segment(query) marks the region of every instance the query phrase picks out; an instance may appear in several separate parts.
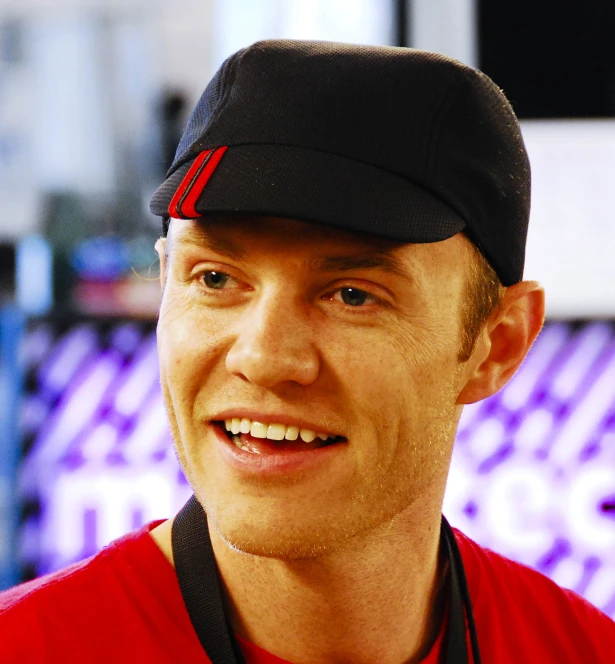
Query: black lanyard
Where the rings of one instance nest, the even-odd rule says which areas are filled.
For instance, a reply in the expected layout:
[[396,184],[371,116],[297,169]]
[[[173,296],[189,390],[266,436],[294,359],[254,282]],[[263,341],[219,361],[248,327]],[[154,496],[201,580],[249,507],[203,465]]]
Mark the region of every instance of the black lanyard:
[[[193,495],[175,518],[172,528],[172,546],[176,572],[185,604],[195,631],[206,654],[213,664],[245,664],[245,660],[226,617],[215,558],[212,547],[205,512]],[[466,633],[466,618],[468,625],[474,664],[481,664],[475,624],[461,555],[451,528],[446,519],[442,517],[442,540],[447,549],[451,579],[451,590],[449,618],[446,634],[443,664],[468,664]]]

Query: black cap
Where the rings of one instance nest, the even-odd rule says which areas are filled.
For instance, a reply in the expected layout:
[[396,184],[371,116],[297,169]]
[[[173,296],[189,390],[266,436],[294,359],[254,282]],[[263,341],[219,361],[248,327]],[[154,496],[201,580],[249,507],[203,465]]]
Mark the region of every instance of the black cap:
[[412,49],[284,40],[261,41],[228,57],[210,82],[191,115],[165,182],[154,193],[149,207],[156,216],[194,218],[213,212],[236,212],[292,218],[406,242],[421,243],[444,240],[463,230],[485,255],[505,286],[522,280],[530,200],[530,167],[517,119],[502,91],[484,74],[446,56]]

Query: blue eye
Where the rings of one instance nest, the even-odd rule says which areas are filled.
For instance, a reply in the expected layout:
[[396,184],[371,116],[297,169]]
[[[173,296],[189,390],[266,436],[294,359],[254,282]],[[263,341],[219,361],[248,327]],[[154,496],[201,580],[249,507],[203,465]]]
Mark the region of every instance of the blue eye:
[[205,284],[208,288],[215,289],[220,289],[224,287],[229,279],[229,275],[221,272],[217,272],[212,270],[209,270],[203,274],[203,280]]
[[344,304],[355,307],[360,306],[366,303],[368,297],[368,293],[362,290],[354,288],[347,287],[340,290],[341,297]]

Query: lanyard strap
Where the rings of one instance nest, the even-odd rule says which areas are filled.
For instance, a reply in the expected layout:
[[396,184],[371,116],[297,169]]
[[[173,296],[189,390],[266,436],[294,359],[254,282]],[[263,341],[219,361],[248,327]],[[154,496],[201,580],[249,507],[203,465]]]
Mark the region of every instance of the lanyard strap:
[[446,518],[442,515],[442,525],[441,538],[445,543],[448,555],[450,572],[450,599],[449,622],[446,634],[444,664],[468,664],[465,618],[467,620],[470,636],[473,660],[473,664],[481,664],[477,635],[467,582],[461,554],[451,527]]
[[205,652],[213,664],[244,664],[245,661],[226,618],[217,567],[210,539],[206,515],[202,507],[193,495],[175,517],[172,527],[172,546],[176,573],[184,601],[194,629]]
[[[206,654],[213,664],[245,664],[245,660],[226,617],[217,566],[211,543],[205,512],[193,495],[175,518],[172,527],[172,544],[176,573],[182,594],[192,625]],[[471,638],[473,664],[481,664],[475,627],[466,579],[460,552],[451,528],[446,519],[442,517],[442,538],[447,549],[451,579],[451,590],[449,620],[446,635],[444,664],[468,664],[465,622],[467,617]]]

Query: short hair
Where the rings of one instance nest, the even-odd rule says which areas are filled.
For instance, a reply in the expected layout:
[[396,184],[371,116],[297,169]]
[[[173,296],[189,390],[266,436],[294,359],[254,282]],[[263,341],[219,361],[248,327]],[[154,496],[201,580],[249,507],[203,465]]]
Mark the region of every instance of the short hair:
[[479,335],[490,315],[499,305],[504,289],[498,276],[487,260],[471,240],[468,244],[469,256],[469,268],[467,272],[466,291],[462,302],[461,321],[461,343],[458,355],[458,362],[466,362],[470,358]]

